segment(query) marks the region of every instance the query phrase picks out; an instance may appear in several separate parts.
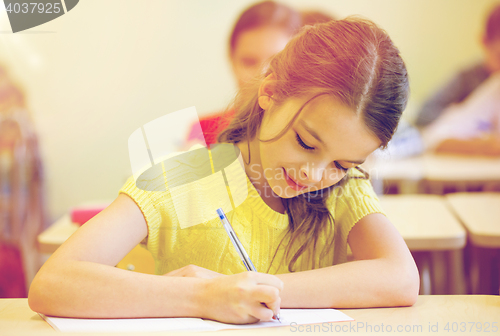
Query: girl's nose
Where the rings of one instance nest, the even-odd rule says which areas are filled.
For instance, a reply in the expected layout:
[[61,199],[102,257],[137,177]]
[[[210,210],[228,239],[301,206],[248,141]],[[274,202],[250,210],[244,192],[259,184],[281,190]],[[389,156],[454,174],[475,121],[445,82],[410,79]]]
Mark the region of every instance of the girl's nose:
[[324,173],[325,171],[325,167],[321,167],[319,166],[315,167],[314,164],[310,164],[308,163],[300,168],[300,179],[305,180],[309,183],[319,183],[323,178]]

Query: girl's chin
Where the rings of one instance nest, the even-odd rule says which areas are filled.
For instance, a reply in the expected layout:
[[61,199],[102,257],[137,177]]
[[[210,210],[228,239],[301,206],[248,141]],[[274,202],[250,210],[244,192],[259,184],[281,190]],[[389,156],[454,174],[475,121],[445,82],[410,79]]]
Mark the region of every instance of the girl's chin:
[[307,191],[296,191],[289,187],[283,187],[279,185],[272,187],[273,192],[278,196],[282,198],[292,198],[297,196],[306,192]]
[[[274,185],[276,186],[271,187],[273,193],[282,198],[291,198],[304,194],[309,193],[313,193],[313,194],[322,192],[321,189],[311,188],[300,191],[295,190],[287,186],[283,187],[279,185]],[[323,193],[329,186],[324,188]]]

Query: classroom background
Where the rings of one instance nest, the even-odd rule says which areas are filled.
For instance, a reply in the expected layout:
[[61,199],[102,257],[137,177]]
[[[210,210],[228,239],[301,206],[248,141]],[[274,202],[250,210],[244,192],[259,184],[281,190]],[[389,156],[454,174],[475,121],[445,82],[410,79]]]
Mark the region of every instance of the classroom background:
[[[142,125],[168,113],[192,106],[203,116],[220,110],[228,105],[235,94],[237,85],[231,73],[227,50],[228,37],[237,16],[255,0],[194,0],[182,1],[160,0],[84,0],[64,16],[29,30],[12,34],[5,9],[0,9],[0,63],[25,96],[25,102],[37,133],[45,180],[44,198],[47,212],[47,223],[51,224],[76,206],[84,203],[112,200],[131,172],[127,143],[129,136]],[[480,59],[482,55],[480,42],[487,12],[498,0],[349,0],[281,0],[299,10],[321,10],[339,19],[351,15],[360,15],[372,20],[386,30],[399,48],[409,70],[412,97],[403,118],[411,124],[415,118],[415,112],[429,96],[458,70]]]

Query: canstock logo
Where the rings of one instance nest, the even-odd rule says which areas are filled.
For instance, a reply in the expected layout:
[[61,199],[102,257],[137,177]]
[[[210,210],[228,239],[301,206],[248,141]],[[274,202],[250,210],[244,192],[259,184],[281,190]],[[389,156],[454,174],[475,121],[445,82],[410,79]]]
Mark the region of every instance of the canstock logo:
[[78,4],[79,0],[4,0],[4,3],[13,33],[14,33],[35,27],[57,18],[68,12]]
[[[199,145],[195,145],[185,152],[175,152],[175,145],[179,137],[185,136],[179,129],[179,125],[188,120],[198,120],[196,109],[192,107],[165,115],[150,122],[133,132],[128,141],[129,155],[135,182],[138,188],[152,193],[153,198],[155,193],[169,192],[172,200],[177,218],[182,229],[199,224],[218,217],[216,211],[220,207],[227,213],[242,203],[248,195],[247,179],[246,174],[240,162],[241,156],[239,149],[232,144],[215,144],[209,148]],[[197,126],[201,128],[198,121]]]

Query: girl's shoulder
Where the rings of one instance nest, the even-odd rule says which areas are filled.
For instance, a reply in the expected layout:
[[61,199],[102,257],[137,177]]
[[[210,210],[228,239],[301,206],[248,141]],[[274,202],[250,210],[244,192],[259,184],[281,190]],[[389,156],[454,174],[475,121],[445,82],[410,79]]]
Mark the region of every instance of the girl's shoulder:
[[162,181],[163,177],[160,179],[156,179],[150,184],[146,186],[137,182],[135,177],[131,175],[119,191],[119,194],[124,194],[130,197],[135,202],[142,212],[148,225],[154,224],[159,225],[162,220],[166,215],[161,213],[164,208],[172,208],[171,194],[166,184]]
[[333,192],[327,199],[326,204],[331,213],[336,220],[345,220],[349,222],[353,225],[363,217],[371,213],[383,213],[379,200],[374,190],[368,177],[362,172],[356,169],[350,169],[348,173],[348,177],[346,182],[334,188]]
[[350,198],[361,198],[365,196],[374,196],[376,199],[376,195],[372,186],[368,175],[361,171],[357,169],[349,169],[346,179],[343,183],[339,183],[334,189],[328,200],[333,201],[338,200],[339,198],[343,199]]

